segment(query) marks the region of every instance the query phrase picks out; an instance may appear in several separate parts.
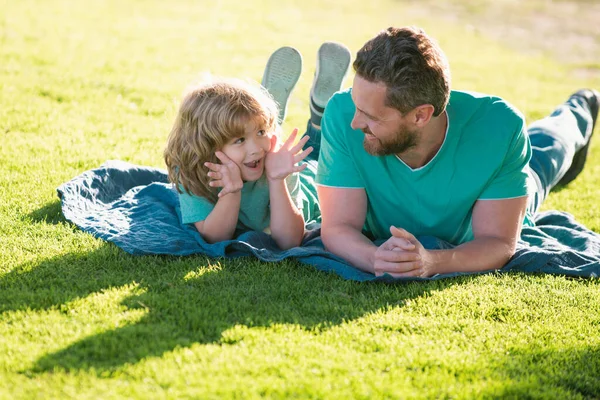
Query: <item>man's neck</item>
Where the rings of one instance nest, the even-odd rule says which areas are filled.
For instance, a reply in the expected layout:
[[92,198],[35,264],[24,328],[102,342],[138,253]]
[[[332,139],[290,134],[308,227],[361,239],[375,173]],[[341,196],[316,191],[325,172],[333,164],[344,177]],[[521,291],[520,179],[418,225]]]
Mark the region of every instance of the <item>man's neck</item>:
[[433,117],[424,129],[420,132],[418,145],[404,152],[397,155],[406,165],[413,169],[417,169],[423,167],[433,159],[440,149],[445,139],[448,123],[448,119],[446,111],[445,111],[437,117]]

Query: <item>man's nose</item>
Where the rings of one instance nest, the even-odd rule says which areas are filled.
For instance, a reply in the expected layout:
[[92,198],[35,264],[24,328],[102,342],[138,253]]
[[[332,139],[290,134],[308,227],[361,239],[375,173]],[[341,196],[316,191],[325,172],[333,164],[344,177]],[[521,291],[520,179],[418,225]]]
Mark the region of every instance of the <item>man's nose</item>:
[[362,129],[365,127],[364,124],[364,122],[360,119],[358,111],[357,113],[356,111],[351,122],[351,128],[355,130]]

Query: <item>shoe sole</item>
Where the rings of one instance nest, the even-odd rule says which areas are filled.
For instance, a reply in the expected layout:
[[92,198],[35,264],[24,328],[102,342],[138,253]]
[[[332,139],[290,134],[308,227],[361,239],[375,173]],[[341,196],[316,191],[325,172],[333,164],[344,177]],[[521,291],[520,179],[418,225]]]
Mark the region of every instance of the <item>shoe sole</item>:
[[574,155],[572,164],[558,183],[558,185],[562,186],[566,185],[575,179],[583,169],[586,162],[589,149],[594,132],[596,123],[596,120],[600,106],[600,94],[594,90],[595,103],[589,104],[590,108],[590,112],[592,115],[592,130],[589,138],[585,146],[583,147]]
[[311,89],[310,96],[314,105],[323,109],[332,95],[341,89],[342,84],[348,72],[351,59],[351,55],[349,49],[341,44],[333,42],[324,42],[318,50],[314,83]]
[[285,46],[272,53],[266,65],[261,83],[264,88],[269,92],[279,107],[278,123],[282,124],[287,112],[287,106],[289,97],[291,93],[298,81],[302,71],[302,57],[298,50],[291,47]]

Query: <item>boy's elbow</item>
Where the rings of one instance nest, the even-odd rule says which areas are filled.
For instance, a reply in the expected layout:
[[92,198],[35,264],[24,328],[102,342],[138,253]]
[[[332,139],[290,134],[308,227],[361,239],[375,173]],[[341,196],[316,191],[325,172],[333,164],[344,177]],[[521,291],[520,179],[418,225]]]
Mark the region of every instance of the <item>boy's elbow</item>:
[[302,237],[301,237],[297,240],[280,242],[280,243],[276,241],[276,242],[278,246],[281,250],[288,250],[295,247],[300,247],[302,243]]
[[218,232],[220,233],[206,231],[203,221],[199,221],[201,222],[195,223],[196,230],[208,244],[212,244],[232,239],[233,236],[233,232],[229,233],[225,232]]
[[206,235],[201,233],[201,235],[205,242],[206,242],[209,244],[213,244],[231,239],[231,237],[225,236],[214,236]]
[[280,237],[272,236],[278,247],[282,250],[288,250],[295,247],[300,247],[302,243],[304,235],[304,229],[301,234],[294,235],[293,237]]

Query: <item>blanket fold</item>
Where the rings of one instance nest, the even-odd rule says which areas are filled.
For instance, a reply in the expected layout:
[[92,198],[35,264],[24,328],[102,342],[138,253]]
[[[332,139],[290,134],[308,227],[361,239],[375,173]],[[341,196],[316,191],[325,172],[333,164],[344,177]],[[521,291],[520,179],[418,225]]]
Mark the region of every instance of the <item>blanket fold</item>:
[[[291,257],[324,271],[336,273],[343,278],[358,281],[382,281],[433,280],[462,275],[466,273],[440,274],[430,278],[393,278],[388,275],[377,277],[354,268],[340,258],[325,250],[320,239],[318,225],[308,232],[301,246],[283,251],[278,248],[270,236],[262,232],[245,232],[233,240],[210,244],[206,243],[192,225],[181,225],[178,195],[168,182],[166,171],[156,168],[139,166],[121,161],[108,161],[98,168],[87,171],[67,182],[57,188],[65,218],[83,230],[99,238],[115,244],[130,254],[139,255],[157,254],[182,256],[200,253],[212,257],[226,257],[253,256],[263,261],[274,262]],[[600,273],[600,235],[579,224],[570,214],[556,211],[538,213],[535,227],[524,227],[515,255],[500,271],[516,271],[557,274],[578,277],[598,277]],[[432,237],[418,237],[425,247],[431,249],[450,248],[451,244]]]

